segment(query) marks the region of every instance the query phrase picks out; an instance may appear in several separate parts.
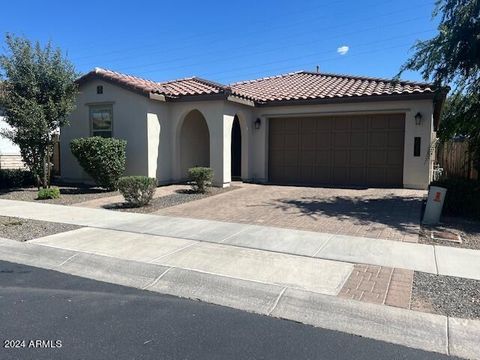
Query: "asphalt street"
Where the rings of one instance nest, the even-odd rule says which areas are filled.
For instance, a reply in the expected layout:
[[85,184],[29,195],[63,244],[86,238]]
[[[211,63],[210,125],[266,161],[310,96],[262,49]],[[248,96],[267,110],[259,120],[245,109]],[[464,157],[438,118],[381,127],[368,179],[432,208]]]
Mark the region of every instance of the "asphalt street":
[[446,359],[447,356],[431,353],[329,330],[320,329],[286,320],[277,319],[219,306],[91,280],[42,269],[0,261],[0,359],[116,359],[209,359],[296,359]]

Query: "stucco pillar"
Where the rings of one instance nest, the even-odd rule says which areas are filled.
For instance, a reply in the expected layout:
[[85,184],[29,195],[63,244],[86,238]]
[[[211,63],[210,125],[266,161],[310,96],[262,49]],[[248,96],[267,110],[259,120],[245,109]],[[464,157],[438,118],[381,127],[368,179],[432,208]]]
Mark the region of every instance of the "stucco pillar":
[[218,121],[211,122],[210,131],[210,166],[214,172],[213,185],[219,187],[226,187],[230,186],[231,178],[231,133],[234,117],[234,116],[221,114]]
[[160,132],[160,123],[157,114],[149,113],[147,115],[147,152],[148,160],[147,167],[147,176],[154,178],[157,178],[157,169],[159,152]]

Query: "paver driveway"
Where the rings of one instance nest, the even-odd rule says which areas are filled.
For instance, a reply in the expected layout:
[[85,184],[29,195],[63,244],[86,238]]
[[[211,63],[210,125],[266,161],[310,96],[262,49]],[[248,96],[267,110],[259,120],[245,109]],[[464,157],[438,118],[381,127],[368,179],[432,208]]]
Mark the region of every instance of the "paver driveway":
[[282,186],[247,184],[236,184],[240,189],[200,200],[160,210],[157,214],[273,226],[356,236],[361,236],[411,242],[417,242],[422,203],[427,191],[403,189],[350,189]]

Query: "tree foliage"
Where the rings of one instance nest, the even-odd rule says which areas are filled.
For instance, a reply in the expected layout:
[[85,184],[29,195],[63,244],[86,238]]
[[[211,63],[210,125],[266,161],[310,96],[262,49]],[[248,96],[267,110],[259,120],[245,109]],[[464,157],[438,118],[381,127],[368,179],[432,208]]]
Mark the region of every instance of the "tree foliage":
[[5,112],[5,121],[12,127],[11,131],[6,131],[2,134],[19,146],[23,160],[36,178],[39,186],[45,187],[49,186],[50,168],[50,160],[53,147],[52,135],[61,127],[68,123],[67,116],[73,110],[77,88],[74,81],[77,75],[71,62],[66,59],[59,48],[53,48],[50,42],[43,48],[38,41],[34,44],[27,39],[7,34],[5,40],[8,50],[6,54],[0,55],[0,75],[3,79],[0,94],[0,101]]
[[415,53],[402,67],[400,73],[406,70],[420,71],[425,80],[432,80],[439,86],[452,85],[452,93],[445,107],[439,132],[440,141],[445,142],[455,136],[464,136],[469,141],[470,149],[476,160],[477,168],[480,162],[480,110],[480,0],[438,0],[432,16],[441,18],[437,35],[430,40],[417,42],[414,47]]

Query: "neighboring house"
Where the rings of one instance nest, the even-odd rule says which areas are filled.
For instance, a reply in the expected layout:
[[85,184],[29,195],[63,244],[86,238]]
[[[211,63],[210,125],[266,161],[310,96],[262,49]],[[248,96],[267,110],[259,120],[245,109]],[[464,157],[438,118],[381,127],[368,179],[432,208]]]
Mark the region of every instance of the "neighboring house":
[[73,181],[89,180],[69,150],[71,139],[97,135],[127,139],[127,174],[155,177],[160,184],[185,180],[188,168],[195,166],[210,166],[214,171],[214,186],[228,186],[233,179],[284,184],[323,184],[353,186],[427,188],[432,174],[432,161],[428,156],[439,120],[440,110],[445,96],[430,84],[341,75],[305,72],[299,72],[237,83],[226,86],[199,78],[190,78],[160,83],[97,68],[78,80],[80,92],[77,98],[77,106],[70,119],[70,126],[61,129],[61,156],[62,178]]
[[2,135],[3,130],[11,130],[10,126],[4,121],[3,111],[0,107],[0,169],[15,169],[24,168],[24,164],[22,160],[18,146],[13,143]]

